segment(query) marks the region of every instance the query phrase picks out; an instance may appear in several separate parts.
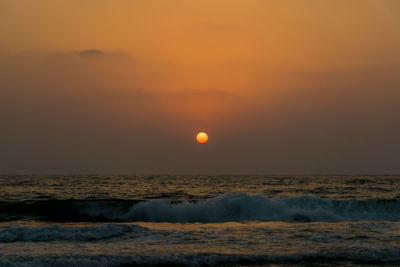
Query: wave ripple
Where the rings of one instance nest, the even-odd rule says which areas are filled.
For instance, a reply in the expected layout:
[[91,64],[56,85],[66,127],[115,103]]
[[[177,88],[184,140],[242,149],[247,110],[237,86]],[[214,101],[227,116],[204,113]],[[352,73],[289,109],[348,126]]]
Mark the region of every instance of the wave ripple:
[[103,224],[105,225],[93,226],[83,226],[83,227],[55,225],[49,226],[30,227],[17,225],[0,228],[0,242],[5,243],[23,241],[35,242],[48,241],[94,241],[119,237],[129,233],[136,233],[145,231],[147,229],[136,225],[110,224]]

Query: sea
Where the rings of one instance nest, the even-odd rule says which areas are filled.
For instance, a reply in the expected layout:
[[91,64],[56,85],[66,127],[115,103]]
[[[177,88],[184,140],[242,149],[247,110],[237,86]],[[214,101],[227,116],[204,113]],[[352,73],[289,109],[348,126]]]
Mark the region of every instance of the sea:
[[144,176],[124,175],[107,176],[91,175],[42,176],[38,175],[2,175],[0,179],[0,266],[216,266],[400,266],[400,176],[265,176],[255,175],[235,176],[229,175],[207,176],[165,175]]

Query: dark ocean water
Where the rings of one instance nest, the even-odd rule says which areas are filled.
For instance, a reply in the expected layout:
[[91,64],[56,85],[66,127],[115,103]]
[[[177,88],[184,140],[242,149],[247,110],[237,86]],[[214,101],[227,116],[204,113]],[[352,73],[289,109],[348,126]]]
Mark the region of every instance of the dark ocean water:
[[400,266],[400,176],[0,176],[0,266],[115,266],[160,265],[296,266],[330,266],[334,264],[346,266]]

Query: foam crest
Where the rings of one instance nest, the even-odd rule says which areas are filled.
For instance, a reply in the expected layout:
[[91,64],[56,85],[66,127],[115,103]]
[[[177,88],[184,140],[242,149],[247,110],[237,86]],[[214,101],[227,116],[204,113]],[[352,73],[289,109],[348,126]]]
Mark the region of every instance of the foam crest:
[[127,212],[123,213],[117,214],[112,210],[108,211],[103,209],[99,210],[93,209],[82,211],[89,216],[100,216],[115,220],[130,221],[171,222],[216,222],[239,221],[253,220],[266,221],[329,221],[352,220],[400,220],[400,204],[399,200],[359,200],[341,201],[310,196],[296,197],[291,197],[280,199],[271,199],[262,195],[236,194],[226,194],[219,197],[197,202],[190,202],[172,203],[160,200],[154,200],[142,202],[132,206]]

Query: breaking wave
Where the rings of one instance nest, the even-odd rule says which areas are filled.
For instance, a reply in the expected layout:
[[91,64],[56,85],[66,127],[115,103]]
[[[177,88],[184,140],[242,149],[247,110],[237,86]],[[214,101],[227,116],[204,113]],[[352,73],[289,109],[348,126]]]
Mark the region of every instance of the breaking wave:
[[161,199],[145,201],[103,200],[90,201],[86,200],[52,200],[44,201],[0,204],[0,213],[3,218],[15,219],[24,216],[30,216],[44,220],[63,221],[96,221],[135,222],[139,221],[156,222],[219,222],[256,220],[263,221],[286,221],[291,222],[296,221],[307,222],[311,221],[376,220],[391,220],[396,221],[400,220],[400,199],[341,200],[327,199],[311,196],[279,198],[269,198],[263,195],[252,195],[244,194],[225,194],[215,198],[193,202],[186,201],[177,203],[165,201]]

